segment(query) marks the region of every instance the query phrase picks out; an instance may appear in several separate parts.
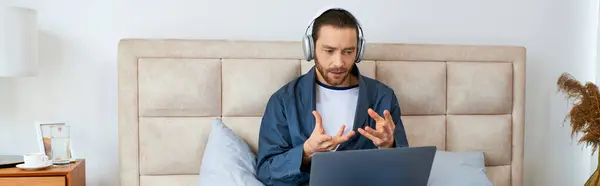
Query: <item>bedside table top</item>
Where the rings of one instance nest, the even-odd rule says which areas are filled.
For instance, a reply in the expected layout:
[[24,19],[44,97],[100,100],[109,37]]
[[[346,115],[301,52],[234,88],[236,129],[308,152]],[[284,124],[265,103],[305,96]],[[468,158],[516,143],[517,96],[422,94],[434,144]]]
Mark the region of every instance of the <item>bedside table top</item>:
[[77,159],[76,162],[70,163],[69,165],[65,166],[54,166],[41,170],[23,170],[16,167],[6,168],[0,168],[0,177],[13,177],[36,176],[63,176],[67,175],[71,172],[76,168],[81,166],[85,166],[85,160],[83,159]]

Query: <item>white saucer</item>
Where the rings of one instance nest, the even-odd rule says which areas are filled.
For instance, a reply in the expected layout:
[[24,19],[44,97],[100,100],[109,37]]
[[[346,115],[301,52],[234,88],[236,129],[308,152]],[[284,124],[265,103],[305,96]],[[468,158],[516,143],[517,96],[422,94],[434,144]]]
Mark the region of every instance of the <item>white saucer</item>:
[[38,170],[47,168],[53,165],[51,161],[48,161],[48,162],[42,165],[34,166],[27,166],[24,164],[20,164],[16,165],[16,167],[24,170]]
[[[63,164],[61,165],[66,165],[77,161],[77,159],[75,158],[71,158],[68,163]],[[51,162],[52,164],[52,160],[48,160]]]

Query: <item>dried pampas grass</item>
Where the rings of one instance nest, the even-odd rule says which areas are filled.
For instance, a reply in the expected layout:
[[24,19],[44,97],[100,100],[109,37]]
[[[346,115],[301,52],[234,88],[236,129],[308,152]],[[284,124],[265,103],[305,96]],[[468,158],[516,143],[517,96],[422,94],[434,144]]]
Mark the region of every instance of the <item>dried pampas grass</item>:
[[559,78],[557,82],[559,92],[565,93],[567,99],[573,101],[574,105],[566,117],[564,122],[570,121],[572,129],[571,136],[573,137],[577,132],[584,135],[579,139],[579,143],[583,143],[588,146],[592,146],[592,156],[600,145],[600,92],[595,84],[588,82],[584,84],[581,83],[568,73],[563,73]]
[[[559,91],[565,93],[568,100],[574,101],[574,105],[568,115],[566,115],[565,122],[570,120],[572,129],[571,136],[572,137],[577,133],[581,133],[584,135],[579,139],[579,143],[583,143],[587,146],[592,146],[592,155],[596,152],[600,143],[600,93],[597,86],[590,82],[583,84],[578,81],[569,73],[563,73],[559,78],[557,82],[558,88]],[[596,169],[583,186],[600,186],[600,163],[596,168]]]

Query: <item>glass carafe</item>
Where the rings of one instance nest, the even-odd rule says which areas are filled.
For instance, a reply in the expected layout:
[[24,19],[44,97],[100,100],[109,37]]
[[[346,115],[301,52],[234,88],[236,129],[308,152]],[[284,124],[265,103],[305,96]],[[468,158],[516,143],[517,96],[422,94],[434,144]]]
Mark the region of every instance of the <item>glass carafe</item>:
[[61,126],[51,126],[51,147],[52,160],[54,165],[64,165],[70,163],[70,126],[65,125]]

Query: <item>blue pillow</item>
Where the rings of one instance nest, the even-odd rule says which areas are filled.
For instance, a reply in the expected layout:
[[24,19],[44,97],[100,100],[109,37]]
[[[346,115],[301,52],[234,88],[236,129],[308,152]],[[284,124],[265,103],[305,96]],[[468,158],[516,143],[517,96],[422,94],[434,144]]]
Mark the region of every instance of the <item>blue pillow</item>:
[[428,186],[493,186],[493,185],[487,176],[485,166],[484,156],[483,152],[456,152],[442,151],[438,150],[435,155],[428,183]]
[[249,146],[219,119],[215,119],[212,124],[212,127],[204,153],[200,169],[199,180],[199,186],[213,186],[217,185],[222,186],[265,186],[256,177],[255,167],[256,163],[255,155],[251,150]]

